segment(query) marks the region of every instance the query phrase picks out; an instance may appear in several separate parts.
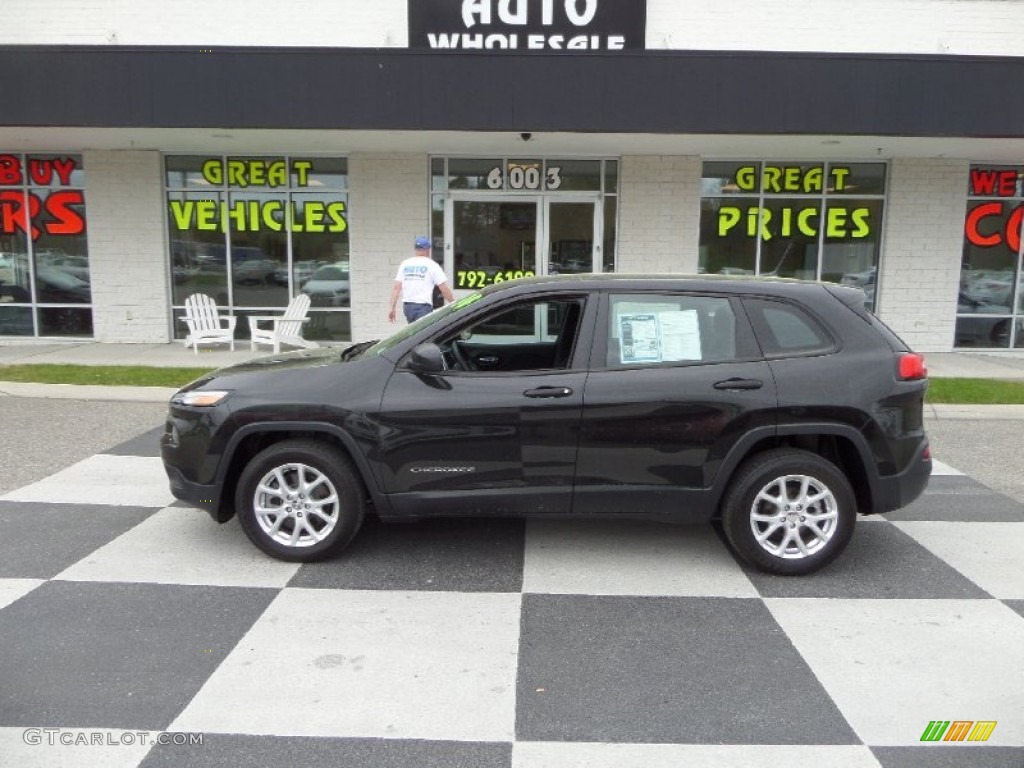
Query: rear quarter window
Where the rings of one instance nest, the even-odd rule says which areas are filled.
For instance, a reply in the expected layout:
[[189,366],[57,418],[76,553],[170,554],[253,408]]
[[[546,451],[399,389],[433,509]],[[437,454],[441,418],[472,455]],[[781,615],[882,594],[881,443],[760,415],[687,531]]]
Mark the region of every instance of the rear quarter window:
[[765,355],[769,357],[812,354],[820,354],[832,351],[836,348],[835,342],[820,323],[808,312],[802,308],[789,302],[747,298],[744,302]]

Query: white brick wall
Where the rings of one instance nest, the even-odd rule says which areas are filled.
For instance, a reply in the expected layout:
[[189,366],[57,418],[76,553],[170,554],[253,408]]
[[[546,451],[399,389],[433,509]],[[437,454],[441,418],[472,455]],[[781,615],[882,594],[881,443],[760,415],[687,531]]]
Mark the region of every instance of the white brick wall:
[[717,0],[647,0],[647,47],[653,49],[698,50],[805,51],[943,54],[1024,55],[1024,3],[1014,0]]
[[414,154],[352,154],[349,159],[352,302],[352,339],[358,341],[385,337],[394,332],[404,321],[399,312],[398,324],[392,326],[387,319],[390,293],[400,261],[414,253],[413,244],[415,236],[429,234],[429,168],[427,155]]
[[675,272],[696,273],[698,264],[701,158],[686,156],[624,156],[620,165],[619,231],[617,261],[617,271],[629,273]]
[[895,159],[890,166],[889,193],[879,287],[879,316],[913,348],[922,351],[948,351],[952,348],[962,252],[962,235],[965,211],[968,161],[941,159]]
[[90,151],[83,154],[86,179],[87,227],[91,275],[95,340],[105,342],[169,342],[169,282],[164,229],[161,157],[157,152],[129,151]]
[[[699,50],[759,50],[1024,55],[1024,2],[1017,0],[715,0],[647,0],[647,47],[654,49]],[[0,44],[226,45],[253,46],[401,47],[408,45],[407,4],[418,0],[294,0],[288,3],[266,0],[183,0],[170,4],[156,0],[4,0]]]
[[173,4],[156,0],[3,0],[0,44],[284,46],[361,47],[404,47],[407,43],[407,6],[405,0],[292,0],[286,3],[275,0],[177,0]]

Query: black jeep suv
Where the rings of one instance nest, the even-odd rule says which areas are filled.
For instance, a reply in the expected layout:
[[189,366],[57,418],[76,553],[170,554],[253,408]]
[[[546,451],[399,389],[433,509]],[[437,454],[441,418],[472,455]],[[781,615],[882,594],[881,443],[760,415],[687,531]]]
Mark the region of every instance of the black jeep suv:
[[922,420],[926,375],[923,360],[866,309],[862,291],[837,285],[769,279],[662,276],[580,275],[532,278],[492,286],[434,312],[382,341],[278,355],[223,369],[189,384],[172,398],[161,451],[174,494],[224,522],[236,514],[255,545],[277,558],[307,562],[337,553],[353,538],[370,506],[383,520],[465,515],[604,516],[695,522],[720,518],[728,540],[741,557],[767,571],[792,575],[812,572],[836,558],[850,540],[857,514],[881,513],[906,505],[924,491],[932,466]]

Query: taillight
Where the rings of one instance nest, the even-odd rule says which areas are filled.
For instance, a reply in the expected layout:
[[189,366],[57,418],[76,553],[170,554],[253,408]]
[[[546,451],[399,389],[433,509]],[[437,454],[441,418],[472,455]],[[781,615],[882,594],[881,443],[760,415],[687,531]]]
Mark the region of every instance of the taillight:
[[927,377],[927,368],[923,356],[916,353],[904,353],[899,356],[899,378],[902,380],[912,380],[923,379]]

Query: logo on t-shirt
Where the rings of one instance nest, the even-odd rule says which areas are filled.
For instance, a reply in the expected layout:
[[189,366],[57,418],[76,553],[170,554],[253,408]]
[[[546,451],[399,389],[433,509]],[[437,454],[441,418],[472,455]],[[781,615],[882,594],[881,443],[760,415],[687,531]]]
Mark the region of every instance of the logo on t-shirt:
[[423,279],[427,277],[428,270],[428,266],[416,266],[410,265],[403,268],[403,279]]

